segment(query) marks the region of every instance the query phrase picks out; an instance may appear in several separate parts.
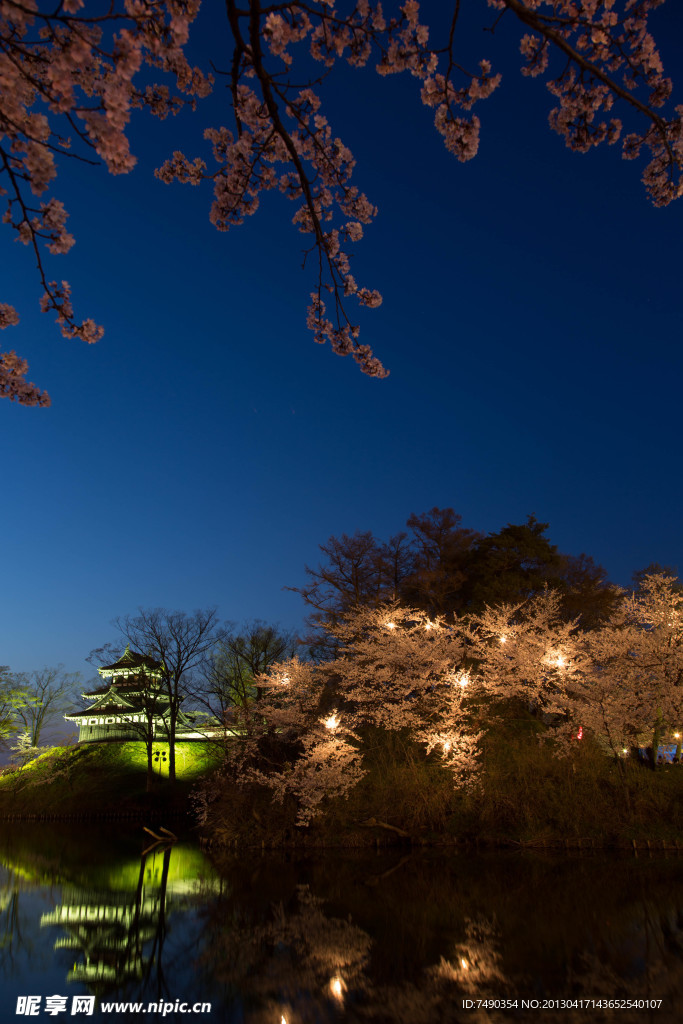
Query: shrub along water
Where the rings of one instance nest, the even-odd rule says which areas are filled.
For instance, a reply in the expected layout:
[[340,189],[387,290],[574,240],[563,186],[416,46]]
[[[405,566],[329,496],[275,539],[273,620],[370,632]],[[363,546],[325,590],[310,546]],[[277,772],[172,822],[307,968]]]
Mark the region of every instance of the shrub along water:
[[683,768],[674,766],[655,773],[626,758],[620,768],[590,736],[576,742],[564,756],[557,756],[549,729],[513,704],[508,714],[488,730],[482,745],[482,770],[470,788],[456,789],[452,775],[434,754],[426,755],[422,746],[400,731],[366,730],[363,736],[367,774],[346,798],[325,799],[321,814],[306,827],[297,826],[297,803],[291,796],[278,803],[264,786],[239,787],[220,777],[209,782],[210,803],[204,795],[200,816],[204,833],[219,845],[330,845],[357,846],[395,842],[447,843],[465,841],[571,844],[584,840],[607,845],[626,845],[633,839],[683,841]]

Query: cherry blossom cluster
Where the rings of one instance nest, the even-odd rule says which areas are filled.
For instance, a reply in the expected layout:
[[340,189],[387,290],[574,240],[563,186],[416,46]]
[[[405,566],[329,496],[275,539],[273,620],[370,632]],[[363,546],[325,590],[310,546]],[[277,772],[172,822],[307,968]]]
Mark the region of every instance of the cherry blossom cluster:
[[680,683],[683,678],[683,601],[673,578],[657,573],[646,576],[638,592],[624,597],[619,608],[601,628],[583,631],[579,621],[565,622],[559,615],[559,596],[550,590],[522,604],[488,609],[469,624],[470,638],[486,690],[498,697],[517,697],[556,726],[555,737],[572,742],[585,733],[595,735],[618,760],[633,744],[649,743],[653,732],[670,734],[683,726],[683,700]]
[[278,801],[292,795],[298,804],[298,824],[306,826],[321,809],[326,798],[345,796],[365,776],[363,735],[369,727],[386,731],[404,731],[451,772],[457,786],[476,778],[480,732],[476,727],[476,711],[481,687],[467,669],[462,639],[457,631],[421,613],[391,605],[375,609],[360,609],[332,630],[340,651],[334,661],[316,665],[293,660],[277,666],[257,682],[261,695],[253,709],[244,712],[244,740],[228,745],[232,778],[240,784],[257,783],[268,788]]
[[[314,236],[307,256],[314,255],[318,280],[308,311],[307,324],[317,343],[327,343],[340,355],[351,355],[368,375],[382,377],[387,372],[367,344],[361,344],[359,325],[350,320],[345,303],[353,295],[363,307],[375,308],[382,300],[377,291],[356,285],[346,244],[356,242],[377,211],[352,183],[353,156],[327,123],[313,79],[300,88],[306,58],[302,47],[329,72],[340,59],[358,68],[373,60],[381,76],[407,71],[421,82],[422,103],[434,109],[434,122],[448,150],[463,162],[477,155],[481,120],[471,109],[494,92],[502,79],[485,57],[473,71],[458,63],[454,39],[461,3],[454,4],[448,41],[439,48],[430,43],[430,28],[421,21],[418,0],[404,0],[386,17],[382,3],[358,0],[341,14],[330,0],[271,4],[262,9],[256,0],[241,7],[228,0],[228,16],[234,40],[231,73],[234,131],[221,128],[208,132],[220,170],[208,174],[203,160],[189,161],[177,154],[159,172],[162,179],[197,183],[202,175],[213,181],[214,197],[211,218],[223,231],[257,210],[259,192],[277,187],[298,205],[293,220],[300,231]],[[550,116],[550,125],[564,136],[569,147],[582,152],[603,141],[615,142],[623,132],[621,119],[601,120],[601,113],[611,111],[616,99],[624,101],[647,118],[643,133],[627,135],[623,153],[630,158],[647,145],[653,156],[643,178],[654,201],[660,205],[680,194],[681,132],[680,109],[666,122],[657,111],[671,92],[647,26],[648,12],[659,0],[626,0],[618,14],[616,0],[489,0],[490,6],[520,20],[525,30],[520,43],[526,75],[545,75],[550,51],[561,51],[565,68],[547,84],[560,103]]]
[[228,766],[231,776],[241,785],[256,783],[267,787],[279,803],[289,796],[296,800],[298,810],[297,823],[304,826],[319,812],[324,798],[345,797],[365,774],[357,744],[358,738],[332,708],[326,707],[325,679],[316,667],[295,658],[273,668],[270,674],[259,681],[260,696],[254,716],[247,708],[238,713],[245,737],[241,743],[232,742],[228,747],[230,762]]
[[501,82],[501,74],[491,75],[491,63],[483,59],[480,63],[480,74],[472,76],[468,85],[456,88],[450,78],[442,74],[437,74],[426,79],[422,88],[422,100],[425,105],[435,107],[435,126],[444,139],[445,147],[463,163],[476,156],[479,144],[480,120],[476,115],[464,116],[460,111],[469,111],[477,100],[488,98]]
[[[187,62],[183,52],[190,25],[199,10],[199,0],[126,0],[103,14],[85,13],[83,0],[65,0],[42,10],[37,0],[1,0],[0,5],[0,172],[5,178],[0,194],[7,198],[3,221],[14,229],[17,239],[33,250],[43,290],[42,311],[55,310],[63,336],[96,342],[104,332],[90,320],[76,322],[68,284],[49,281],[44,270],[43,253],[64,254],[72,247],[75,238],[66,230],[67,211],[55,196],[38,203],[29,196],[42,197],[57,175],[56,156],[70,156],[91,162],[90,153],[98,156],[113,174],[129,172],[135,164],[126,133],[132,107],[145,107],[161,118],[210,91],[210,80]],[[2,357],[1,392],[23,404],[49,404],[46,396],[22,381],[21,361],[6,354]],[[134,81],[144,64],[171,75],[178,93],[172,95],[167,85],[137,87]],[[9,322],[6,305],[3,326]]]
[[622,765],[624,749],[647,740],[652,730],[661,738],[683,724],[683,599],[673,578],[654,573],[632,597],[624,594],[618,611],[601,627],[583,631],[578,620],[568,622],[561,613],[561,596],[548,588],[522,603],[486,608],[483,613],[448,621],[392,603],[373,608],[359,607],[328,627],[336,654],[321,665],[295,659],[276,665],[256,682],[261,697],[252,706],[241,709],[241,737],[227,745],[231,779],[241,785],[256,783],[269,789],[276,800],[293,797],[298,809],[298,824],[307,825],[323,808],[326,799],[347,795],[364,776],[365,736],[399,731],[423,747],[426,755],[450,771],[456,788],[476,783],[480,769],[480,742],[497,704],[510,700],[519,701],[547,727],[545,734],[560,755],[576,749],[579,741],[590,734]]
[[[189,158],[177,150],[156,172],[162,181],[213,185],[211,220],[220,231],[239,225],[258,209],[261,192],[277,189],[296,205],[292,223],[311,240],[303,261],[312,265],[316,280],[306,322],[316,341],[356,360],[366,374],[382,378],[387,372],[347,312],[349,299],[370,310],[382,303],[379,292],[355,281],[351,251],[378,210],[353,181],[356,160],[332,129],[322,107],[320,86],[339,60],[360,68],[372,61],[381,76],[407,72],[419,81],[423,103],[434,110],[434,121],[447,149],[463,162],[477,155],[481,124],[472,108],[496,91],[502,78],[485,55],[470,69],[458,61],[456,27],[464,0],[453,1],[449,31],[440,46],[432,41],[417,0],[393,0],[388,14],[378,0],[349,0],[340,13],[332,0],[288,0],[263,5],[260,0],[225,0],[232,52],[218,56],[229,86],[231,123],[206,128],[207,155]],[[189,64],[184,52],[200,0],[113,0],[106,13],[86,15],[84,0],[65,0],[43,13],[37,0],[0,0],[0,171],[5,174],[7,205],[4,221],[12,226],[19,240],[33,249],[45,297],[43,309],[54,309],[63,334],[94,342],[102,333],[90,320],[78,326],[67,295],[47,281],[41,253],[66,253],[74,242],[66,227],[66,211],[55,197],[36,206],[26,192],[42,197],[57,173],[56,156],[95,154],[113,174],[129,172],[135,162],[126,134],[132,110],[140,107],[162,118],[211,91],[212,77]],[[648,15],[662,0],[488,0],[490,30],[503,18],[522,25],[523,74],[543,78],[558,103],[550,115],[550,124],[576,152],[622,139],[624,157],[634,159],[645,149],[650,157],[642,179],[654,204],[663,206],[682,194],[683,107],[671,107],[671,87],[648,27]],[[170,77],[171,85],[140,82],[145,65]],[[617,104],[642,125],[635,132],[613,113]],[[551,71],[553,55],[562,62]],[[311,59],[322,71],[311,73]]]
[[523,73],[533,77],[546,73],[552,51],[563,56],[563,71],[548,82],[548,89],[559,102],[548,117],[551,127],[565,138],[567,147],[582,153],[603,142],[615,143],[623,136],[623,123],[620,117],[611,116],[615,103],[620,102],[624,111],[629,107],[644,117],[646,126],[639,132],[630,132],[623,137],[623,157],[635,159],[645,147],[650,153],[650,161],[643,174],[643,181],[654,204],[663,207],[683,193],[681,170],[683,165],[682,106],[676,106],[666,118],[660,112],[672,95],[672,83],[665,75],[654,40],[648,29],[648,16],[663,0],[491,0],[490,5],[502,11],[511,11],[533,31],[523,36],[519,49],[526,61]]
[[470,628],[471,653],[478,660],[487,691],[497,698],[515,698],[523,700],[529,709],[542,715],[566,715],[569,711],[569,694],[575,682],[585,670],[585,658],[581,645],[582,635],[577,621],[566,621],[561,614],[561,596],[555,591],[548,589],[526,601],[515,605],[504,604],[487,610],[473,619]]
[[[298,205],[292,221],[302,233],[315,236],[310,250],[318,252],[318,290],[312,294],[307,323],[318,343],[329,341],[334,351],[342,355],[351,354],[369,376],[384,376],[386,372],[369,347],[358,343],[359,326],[351,324],[344,310],[343,299],[354,295],[361,306],[373,308],[382,303],[378,291],[358,286],[351,272],[349,256],[341,246],[362,239],[363,226],[371,221],[377,211],[350,181],[355,163],[349,150],[332,132],[326,118],[320,112],[321,101],[312,88],[294,89],[264,68],[268,54],[291,64],[288,46],[313,31],[309,15],[286,11],[268,14],[262,27],[267,53],[263,53],[262,40],[253,33],[240,43],[241,62],[239,73],[233,64],[233,107],[235,131],[223,127],[208,129],[204,136],[211,144],[218,170],[208,174],[206,162],[199,157],[191,161],[178,152],[156,172],[166,184],[174,180],[197,185],[203,177],[212,180],[214,196],[210,217],[217,229],[226,231],[257,211],[260,192],[276,189]],[[331,293],[335,306],[334,322],[327,316],[323,293]],[[257,77],[261,95],[239,77]],[[327,227],[336,210],[341,217],[339,225]]]
[[[16,352],[12,351],[0,354],[0,397],[7,397],[24,405],[31,406],[36,405],[45,407],[50,405],[50,400],[48,395],[26,380],[28,365],[26,361],[17,356]],[[3,313],[0,309],[0,318]]]

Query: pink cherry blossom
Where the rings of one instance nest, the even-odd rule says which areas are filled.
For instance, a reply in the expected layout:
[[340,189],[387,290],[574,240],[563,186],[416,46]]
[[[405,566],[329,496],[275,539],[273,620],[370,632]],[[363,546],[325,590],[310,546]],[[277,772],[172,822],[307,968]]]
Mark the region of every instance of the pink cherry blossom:
[[[188,156],[176,150],[156,171],[160,181],[212,187],[210,219],[219,231],[231,230],[259,210],[261,193],[276,189],[295,204],[292,222],[307,239],[305,266],[314,266],[313,298],[306,320],[317,343],[328,343],[336,354],[351,355],[366,374],[383,378],[388,372],[361,336],[348,304],[370,309],[380,305],[380,294],[351,275],[351,247],[361,241],[378,210],[355,183],[356,163],[348,146],[334,133],[318,94],[321,77],[310,72],[311,58],[326,77],[340,60],[355,68],[373,63],[378,75],[411,74],[447,148],[460,162],[476,157],[482,130],[481,105],[502,83],[486,54],[468,68],[458,53],[457,21],[464,6],[484,11],[484,29],[502,18],[518,25],[523,74],[544,81],[554,101],[548,123],[575,152],[620,142],[625,160],[648,156],[642,179],[652,203],[663,207],[683,193],[683,106],[670,106],[672,89],[647,23],[659,0],[488,0],[488,6],[463,0],[453,3],[446,38],[434,40],[418,0],[355,0],[339,13],[332,0],[300,0],[262,5],[255,0],[225,0],[231,45],[216,60],[227,72],[231,124],[208,126],[203,134],[207,152]],[[55,310],[62,334],[94,342],[103,332],[91,319],[76,322],[67,287],[49,284],[43,259],[68,252],[74,240],[65,228],[67,213],[55,195],[41,199],[66,166],[63,155],[102,160],[111,174],[128,173],[137,162],[127,135],[133,111],[143,109],[160,118],[191,108],[212,90],[212,74],[189,63],[186,54],[200,0],[116,0],[99,16],[78,0],[43,9],[35,0],[0,0],[0,172],[5,176],[3,221],[34,254],[43,295],[40,308]],[[139,81],[151,69],[160,82]]]

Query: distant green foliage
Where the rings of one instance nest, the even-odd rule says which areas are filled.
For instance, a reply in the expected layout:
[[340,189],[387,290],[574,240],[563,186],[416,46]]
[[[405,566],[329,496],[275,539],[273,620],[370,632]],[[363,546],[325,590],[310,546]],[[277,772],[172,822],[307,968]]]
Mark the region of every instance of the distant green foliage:
[[10,672],[8,666],[0,666],[0,742],[8,740],[18,732],[20,727],[19,712],[29,706],[33,701],[23,681]]

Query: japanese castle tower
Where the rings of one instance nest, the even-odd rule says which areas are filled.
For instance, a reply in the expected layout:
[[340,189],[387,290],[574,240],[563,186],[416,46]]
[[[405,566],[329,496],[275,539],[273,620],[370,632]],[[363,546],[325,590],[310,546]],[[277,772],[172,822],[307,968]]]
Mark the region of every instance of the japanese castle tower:
[[[149,732],[150,724],[154,738],[163,741],[168,736],[165,725],[169,712],[169,698],[162,687],[162,664],[148,656],[135,653],[127,645],[124,654],[112,665],[100,667],[98,671],[104,680],[111,680],[95,690],[81,694],[84,700],[92,702],[88,708],[67,714],[64,718],[79,725],[79,742],[143,740]],[[186,712],[180,709],[177,719],[175,734],[177,741],[202,740],[207,739],[207,730],[199,731],[208,717],[199,712]]]

